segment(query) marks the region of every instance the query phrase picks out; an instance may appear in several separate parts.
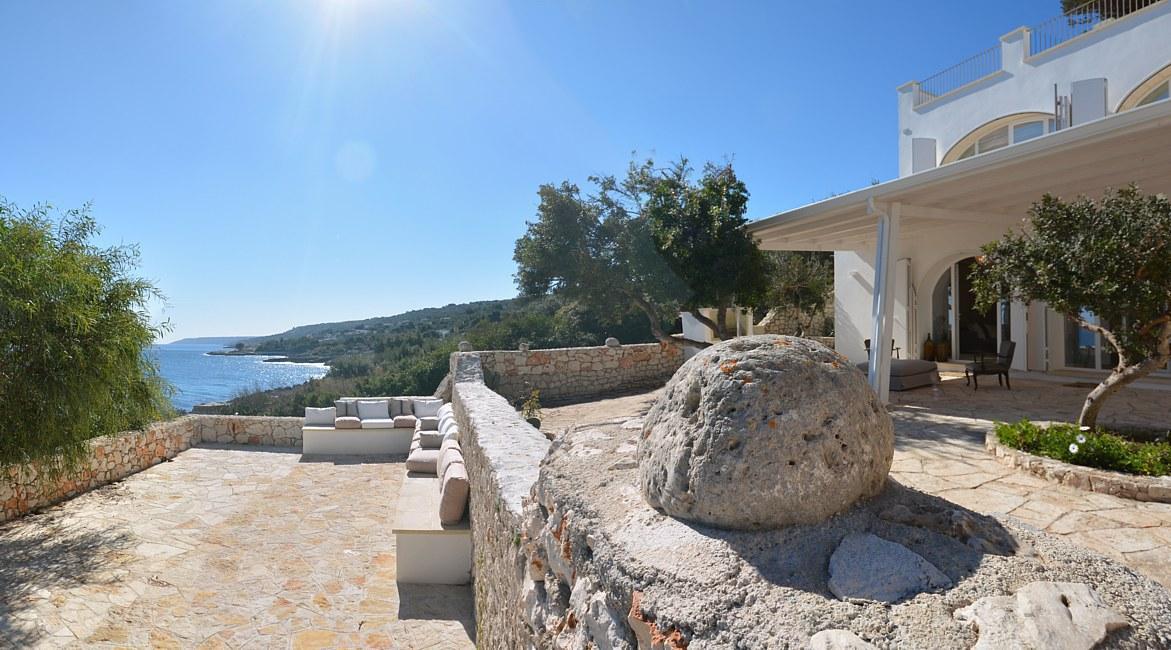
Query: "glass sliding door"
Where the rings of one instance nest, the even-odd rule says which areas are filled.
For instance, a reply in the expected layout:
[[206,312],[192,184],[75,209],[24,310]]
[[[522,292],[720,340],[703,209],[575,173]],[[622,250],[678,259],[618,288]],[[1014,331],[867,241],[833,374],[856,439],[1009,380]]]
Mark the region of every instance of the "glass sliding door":
[[995,307],[981,309],[977,307],[970,277],[977,261],[973,256],[960,261],[955,265],[956,301],[956,323],[958,347],[955,352],[958,359],[973,359],[976,353],[995,355],[997,351],[998,331],[998,315]]

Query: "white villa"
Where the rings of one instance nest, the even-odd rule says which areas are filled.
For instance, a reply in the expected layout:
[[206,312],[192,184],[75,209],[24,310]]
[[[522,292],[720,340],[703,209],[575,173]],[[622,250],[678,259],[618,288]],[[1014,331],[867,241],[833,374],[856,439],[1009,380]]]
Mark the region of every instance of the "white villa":
[[[835,345],[854,362],[867,361],[863,340],[894,341],[903,358],[917,358],[927,335],[950,340],[953,360],[971,359],[974,352],[995,352],[1003,340],[1015,341],[1014,370],[1095,375],[1113,366],[1110,351],[1093,335],[1042,304],[1006,304],[984,313],[974,308],[967,272],[981,246],[1021,223],[1031,203],[1048,193],[1071,199],[1079,194],[1098,199],[1106,189],[1135,182],[1146,193],[1171,193],[1171,0],[1097,0],[1069,14],[1004,34],[995,46],[934,75],[899,87],[899,178],[768,217],[749,226],[764,249],[833,251],[835,264]],[[876,344],[870,382],[886,400],[891,348]]]

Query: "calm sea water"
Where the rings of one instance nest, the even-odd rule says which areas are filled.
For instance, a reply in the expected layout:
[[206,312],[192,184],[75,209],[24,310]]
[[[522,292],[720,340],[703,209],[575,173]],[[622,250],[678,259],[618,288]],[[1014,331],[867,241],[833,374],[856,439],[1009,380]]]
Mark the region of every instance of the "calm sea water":
[[172,400],[177,409],[190,410],[195,404],[225,400],[245,391],[256,389],[264,390],[295,385],[326,374],[328,367],[323,364],[305,364],[280,362],[264,363],[265,356],[233,356],[207,355],[211,351],[222,349],[220,345],[196,344],[169,344],[152,346],[151,352],[157,360],[161,376],[172,384],[176,390]]

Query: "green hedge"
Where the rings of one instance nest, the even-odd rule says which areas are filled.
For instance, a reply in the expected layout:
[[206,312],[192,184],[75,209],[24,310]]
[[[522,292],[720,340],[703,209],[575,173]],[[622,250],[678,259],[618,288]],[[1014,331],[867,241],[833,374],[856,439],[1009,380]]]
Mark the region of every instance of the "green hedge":
[[1124,435],[1099,429],[1084,431],[1074,424],[1055,424],[1045,428],[1026,419],[1016,423],[997,423],[995,432],[1002,444],[1029,453],[1083,466],[1138,475],[1161,476],[1171,474],[1171,443],[1166,432],[1152,437],[1151,441],[1135,441]]

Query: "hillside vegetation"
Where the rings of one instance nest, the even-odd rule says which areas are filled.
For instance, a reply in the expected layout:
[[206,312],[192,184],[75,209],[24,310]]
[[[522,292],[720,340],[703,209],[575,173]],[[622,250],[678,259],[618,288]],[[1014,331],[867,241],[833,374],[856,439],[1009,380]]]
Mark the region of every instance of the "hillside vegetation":
[[431,394],[448,371],[448,358],[462,340],[468,340],[477,349],[516,349],[522,341],[536,348],[600,345],[611,335],[626,343],[650,342],[655,340],[642,314],[607,314],[605,318],[554,297],[524,301],[518,299],[477,302],[417,310],[393,316],[354,321],[301,326],[276,335],[245,341],[246,348],[258,353],[280,355],[301,360],[319,360],[331,364],[328,376],[292,388],[251,392],[232,399],[230,411],[244,415],[302,415],[305,406],[329,406],[342,395],[382,395]]

